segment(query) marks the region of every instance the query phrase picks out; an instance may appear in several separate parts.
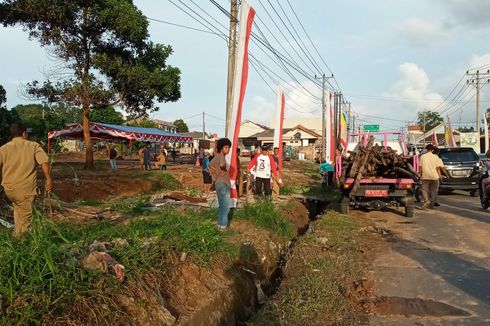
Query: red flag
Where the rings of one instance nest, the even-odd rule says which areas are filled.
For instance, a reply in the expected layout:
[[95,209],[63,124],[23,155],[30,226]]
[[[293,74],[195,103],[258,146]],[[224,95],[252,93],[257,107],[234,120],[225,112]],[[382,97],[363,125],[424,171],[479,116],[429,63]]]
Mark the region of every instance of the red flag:
[[276,118],[274,137],[274,148],[279,148],[278,159],[278,165],[277,169],[278,169],[279,178],[282,178],[283,150],[283,123],[284,119],[285,101],[285,95],[281,87],[279,85],[278,90]]
[[233,206],[236,206],[236,200],[238,197],[236,186],[237,174],[237,152],[238,138],[240,130],[243,102],[246,90],[249,64],[248,59],[248,48],[255,11],[245,0],[241,1],[240,23],[237,43],[235,63],[235,68],[233,85],[232,104],[230,124],[227,137],[231,140],[232,144],[230,152],[226,157],[227,165],[229,166],[231,187],[231,198],[235,199]]

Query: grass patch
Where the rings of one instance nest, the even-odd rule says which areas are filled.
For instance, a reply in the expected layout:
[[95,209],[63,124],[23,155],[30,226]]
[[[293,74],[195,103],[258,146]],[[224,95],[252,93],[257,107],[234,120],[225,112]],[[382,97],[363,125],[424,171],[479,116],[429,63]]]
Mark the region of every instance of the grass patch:
[[154,172],[149,172],[138,174],[138,177],[146,179],[152,181],[155,185],[154,190],[175,190],[182,189],[183,187],[182,183],[175,179],[174,176],[166,172],[158,171],[152,171]]
[[149,210],[145,210],[150,206],[151,197],[147,195],[142,195],[144,196],[139,196],[123,199],[118,200],[113,202],[111,206],[111,210],[118,211],[122,213],[129,214],[134,216],[141,215],[145,215],[149,214]]
[[300,238],[296,245],[295,252],[288,262],[285,272],[286,278],[274,298],[265,305],[248,325],[350,325],[358,322],[358,318],[349,301],[344,296],[345,290],[351,285],[353,281],[361,279],[365,263],[359,249],[360,240],[359,233],[360,226],[354,218],[333,212],[329,212],[316,223],[313,233]]
[[[209,264],[215,255],[221,253],[227,254],[233,252],[234,248],[225,242],[225,236],[217,230],[210,220],[210,215],[195,213],[182,214],[172,211],[164,211],[123,224],[114,224],[103,222],[96,225],[78,226],[67,224],[59,224],[37,217],[30,233],[18,240],[13,239],[10,232],[6,230],[0,230],[0,314],[0,325],[21,325],[42,324],[44,319],[59,316],[76,300],[82,298],[99,298],[115,295],[125,288],[117,284],[113,274],[103,274],[87,271],[81,268],[78,262],[88,251],[88,245],[95,240],[103,242],[119,238],[127,240],[128,246],[121,247],[115,246],[109,250],[110,255],[126,267],[127,278],[137,278],[144,273],[153,269],[165,270],[168,259],[186,251],[189,258],[202,265]],[[118,307],[106,305],[97,309],[108,315],[117,314]]]
[[82,206],[86,206],[95,207],[99,206],[103,204],[103,202],[98,200],[95,200],[91,201],[80,201],[78,204]]
[[258,227],[266,229],[278,235],[288,239],[292,239],[297,235],[294,227],[290,221],[288,221],[274,205],[271,201],[264,200],[253,204],[246,204],[243,208],[236,211],[233,218],[248,220]]

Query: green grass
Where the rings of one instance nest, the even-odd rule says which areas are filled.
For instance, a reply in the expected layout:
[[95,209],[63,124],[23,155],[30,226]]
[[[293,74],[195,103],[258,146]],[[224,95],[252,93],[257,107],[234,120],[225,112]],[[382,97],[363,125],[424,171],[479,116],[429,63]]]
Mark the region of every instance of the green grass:
[[[13,240],[9,231],[1,230],[0,235],[0,307],[0,325],[18,324],[25,325],[41,323],[45,317],[61,315],[77,298],[116,295],[121,289],[112,274],[101,274],[87,271],[79,267],[78,260],[88,252],[88,245],[95,240],[110,241],[119,238],[126,239],[130,245],[123,248],[115,246],[109,252],[117,261],[125,266],[128,278],[134,278],[152,269],[165,270],[170,255],[174,256],[186,251],[189,258],[201,265],[208,265],[217,253],[232,254],[234,249],[230,245],[225,243],[225,236],[211,223],[209,214],[202,215],[197,213],[179,214],[173,211],[164,211],[131,221],[125,224],[113,224],[106,222],[84,227],[66,224],[57,224],[42,218],[37,217],[30,233],[19,240]],[[105,309],[107,314],[117,311],[117,307],[106,306],[96,309]]]
[[139,175],[142,177],[150,180],[155,183],[155,190],[175,190],[182,189],[183,185],[169,173],[160,171],[154,171],[156,172],[151,172]]
[[274,205],[271,201],[265,200],[252,204],[246,204],[243,208],[236,211],[233,218],[248,220],[258,227],[266,229],[280,236],[288,239],[292,239],[296,236],[296,232],[292,223],[288,221]]
[[[360,226],[353,218],[333,212],[329,212],[316,223],[314,232],[299,239],[285,270],[286,277],[277,294],[268,302],[264,306],[248,325],[349,325],[354,324],[359,320],[351,305],[344,295],[345,291],[354,281],[362,278],[364,265],[364,261],[359,249],[360,242],[359,235]],[[320,240],[324,241],[320,245]]]

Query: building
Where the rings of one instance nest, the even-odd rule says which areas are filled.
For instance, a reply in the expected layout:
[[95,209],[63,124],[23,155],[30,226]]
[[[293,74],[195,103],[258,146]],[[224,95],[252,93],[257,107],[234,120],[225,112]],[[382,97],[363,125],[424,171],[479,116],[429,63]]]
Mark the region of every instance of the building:
[[[409,143],[413,143],[413,139],[415,139],[415,145],[422,145],[431,144],[435,133],[437,140],[439,146],[443,147],[447,145],[445,137],[446,127],[445,123],[442,123],[430,130],[425,132],[426,133],[421,132],[417,137],[413,136],[409,141]],[[453,130],[453,134],[456,144],[460,144],[461,133],[457,130]]]
[[151,120],[157,124],[157,128],[162,130],[174,133],[177,133],[177,128],[172,122],[156,119]]
[[192,143],[193,143],[192,147],[196,149],[200,148],[209,149],[210,149],[210,138],[208,133],[204,133],[204,138],[203,136],[203,132],[195,131],[191,131],[193,132],[189,132],[179,133],[179,134],[185,137],[189,137],[193,139]]
[[[314,131],[299,125],[292,128],[287,128],[283,129],[283,144],[286,146],[297,147],[301,147],[314,146],[320,141],[322,136]],[[258,133],[249,137],[250,139],[254,139],[258,146],[267,145],[273,146],[275,129],[268,129],[268,130]]]
[[239,138],[239,146],[247,150],[253,151],[257,145],[257,138],[252,136],[256,134],[270,130],[270,128],[264,125],[254,122],[250,120],[245,120],[247,121],[242,122],[240,129]]

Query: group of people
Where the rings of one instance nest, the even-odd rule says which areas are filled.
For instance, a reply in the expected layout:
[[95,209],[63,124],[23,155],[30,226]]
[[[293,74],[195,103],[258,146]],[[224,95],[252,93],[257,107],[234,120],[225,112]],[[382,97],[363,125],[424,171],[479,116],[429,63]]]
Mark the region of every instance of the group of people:
[[[152,170],[152,154],[149,145],[143,147],[139,150],[138,154],[140,161],[140,166],[141,170]],[[154,165],[157,170],[167,170],[167,158],[168,154],[167,150],[161,146],[159,154],[156,158]]]
[[[216,193],[219,207],[218,212],[218,229],[222,231],[226,231],[228,227],[229,221],[228,217],[231,207],[230,203],[231,189],[230,176],[229,169],[226,162],[226,155],[228,155],[231,149],[231,141],[225,137],[217,141],[215,156],[209,159],[210,152],[205,151],[202,164],[203,170],[203,179],[208,182],[213,183]],[[278,185],[282,185],[282,180],[278,178],[279,174],[277,169],[278,163],[277,150],[273,150],[275,155],[269,153],[269,146],[262,146],[260,153],[253,157],[247,168],[247,173],[252,173],[255,178],[255,191],[256,195],[270,199],[274,182],[273,175],[277,180]],[[239,152],[237,152],[237,160],[238,174],[241,174],[240,169]]]

